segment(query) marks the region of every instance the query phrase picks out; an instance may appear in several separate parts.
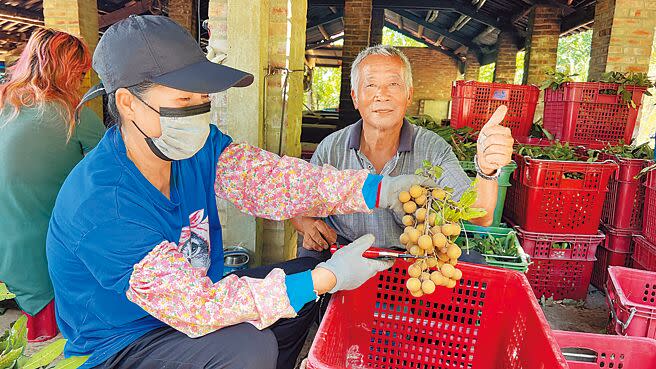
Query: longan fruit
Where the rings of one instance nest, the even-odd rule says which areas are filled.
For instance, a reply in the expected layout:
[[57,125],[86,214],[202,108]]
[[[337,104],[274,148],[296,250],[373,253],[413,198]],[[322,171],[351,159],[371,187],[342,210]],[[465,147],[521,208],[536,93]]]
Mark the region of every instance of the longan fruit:
[[434,282],[433,282],[429,279],[423,281],[421,287],[422,291],[426,294],[431,294],[435,292],[436,286]]
[[428,217],[428,219],[429,225],[434,226],[436,226],[437,214],[438,213],[432,212],[431,212]]
[[409,201],[403,204],[403,209],[407,214],[411,214],[415,212],[417,208],[417,207],[416,203],[412,201]]
[[446,196],[447,192],[442,189],[433,189],[432,194],[433,198],[440,200],[443,200]]
[[425,227],[424,223],[419,223],[421,224],[418,224],[416,228],[420,233],[420,234],[424,234],[425,232]]
[[447,248],[447,252],[446,252],[450,259],[457,259],[461,256],[462,252],[462,250],[458,246],[454,244],[450,244]]
[[409,231],[415,228],[412,226],[406,226],[404,229],[404,233],[408,234],[411,232]]
[[405,233],[404,233],[400,235],[399,240],[402,245],[407,245],[410,240],[408,235]]
[[457,283],[456,282],[456,281],[452,279],[448,279],[446,284],[445,287],[450,289],[455,287]]
[[426,272],[422,272],[419,279],[422,281],[429,280],[430,278],[430,274]]
[[455,271],[453,276],[452,277],[453,280],[460,280],[462,277],[462,271],[459,269],[455,268]]
[[445,263],[445,264],[449,262],[450,258],[444,253],[441,252],[437,254],[438,259]]
[[431,280],[436,286],[444,285],[446,284],[447,278],[442,275],[439,271],[435,271],[431,273],[430,281]]
[[422,194],[422,195],[416,198],[415,201],[417,205],[422,206],[427,203],[427,198],[426,196]]
[[415,218],[411,215],[409,214],[402,217],[402,223],[406,226],[414,226],[415,222]]
[[415,215],[416,218],[418,222],[424,222],[426,218],[426,216],[427,210],[424,208],[420,208],[416,210]]
[[421,276],[422,272],[421,268],[419,265],[413,264],[408,267],[408,274],[410,277],[417,278]]
[[416,246],[412,246],[409,251],[411,255],[417,256],[421,256],[423,254],[423,250],[418,246],[414,245]]
[[438,259],[435,257],[431,257],[426,259],[426,262],[429,268],[433,268],[437,266],[438,262]]
[[409,278],[406,282],[406,286],[409,291],[417,291],[421,289],[421,281],[417,278]]
[[409,192],[407,191],[401,191],[399,194],[399,201],[403,203],[405,203],[411,200],[411,196]]
[[445,263],[445,262],[439,259],[438,258],[438,262],[436,267],[437,269],[441,269],[442,267]]
[[443,232],[445,236],[449,237],[450,236],[455,236],[459,235],[461,230],[459,224],[450,223],[442,226],[442,232]]
[[414,198],[420,197],[424,192],[423,188],[419,185],[415,184],[416,185],[412,185],[409,190],[409,194]]
[[444,264],[440,270],[442,274],[443,275],[448,278],[452,278],[452,277],[455,272],[455,268],[450,264]]
[[458,261],[457,259],[450,259],[449,262],[450,265],[455,266],[457,265]]
[[431,236],[427,235],[423,235],[418,238],[418,246],[425,250],[427,250],[433,246],[433,242],[432,241]]
[[429,248],[425,250],[425,254],[428,255],[432,255],[433,253],[434,255],[435,249],[432,244],[431,244]]
[[415,244],[417,243],[420,236],[421,236],[421,232],[417,229],[414,228],[410,229],[405,233],[408,235],[410,242],[414,243]]
[[424,294],[422,290],[421,289],[417,291],[410,291],[410,293],[413,297],[418,298],[422,297]]
[[448,249],[446,246],[445,246],[441,248],[440,251],[442,254],[446,254]]
[[441,233],[436,233],[432,235],[432,240],[433,246],[434,246],[438,249],[440,249],[446,245],[447,243],[447,239],[445,235]]
[[432,226],[430,230],[431,230],[432,234],[436,234],[441,233],[441,227],[437,225],[433,225],[435,226]]

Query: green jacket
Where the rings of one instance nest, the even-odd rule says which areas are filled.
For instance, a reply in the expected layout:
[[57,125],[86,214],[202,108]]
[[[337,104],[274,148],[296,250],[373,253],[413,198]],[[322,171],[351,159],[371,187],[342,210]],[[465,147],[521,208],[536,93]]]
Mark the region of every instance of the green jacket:
[[101,139],[105,130],[102,122],[92,110],[85,108],[81,111],[80,122],[71,138],[67,142],[67,126],[59,103],[49,102],[40,108],[23,108],[14,119],[9,120],[14,107],[7,104],[0,113],[0,281],[5,282],[10,291],[16,295],[16,300],[21,309],[31,315],[36,314],[53,299],[53,291],[48,272],[45,250],[45,241],[50,217],[59,190],[70,171]]

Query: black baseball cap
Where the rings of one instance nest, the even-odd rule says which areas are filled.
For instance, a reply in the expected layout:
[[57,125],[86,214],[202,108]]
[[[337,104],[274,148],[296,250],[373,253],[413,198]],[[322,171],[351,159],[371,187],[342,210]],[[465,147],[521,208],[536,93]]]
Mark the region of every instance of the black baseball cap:
[[145,15],[141,16],[131,15],[108,28],[101,38],[93,54],[92,66],[102,81],[85,93],[79,106],[92,99],[105,93],[111,93],[122,87],[129,87],[147,81],[186,91],[200,93],[213,93],[226,90],[231,87],[245,87],[253,82],[253,75],[246,72],[211,62],[206,57],[201,48],[185,29],[166,16]]

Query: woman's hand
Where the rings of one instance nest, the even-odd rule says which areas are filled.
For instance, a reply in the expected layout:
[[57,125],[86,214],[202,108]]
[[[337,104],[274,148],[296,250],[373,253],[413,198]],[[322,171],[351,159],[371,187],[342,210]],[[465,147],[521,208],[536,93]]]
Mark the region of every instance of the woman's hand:
[[389,268],[394,264],[394,261],[388,261],[376,260],[363,257],[362,255],[373,243],[375,239],[373,235],[369,234],[359,238],[350,244],[340,249],[327,261],[319,264],[312,272],[312,276],[315,289],[319,295],[328,292],[333,293],[342,290],[351,290],[359,287],[376,274]]

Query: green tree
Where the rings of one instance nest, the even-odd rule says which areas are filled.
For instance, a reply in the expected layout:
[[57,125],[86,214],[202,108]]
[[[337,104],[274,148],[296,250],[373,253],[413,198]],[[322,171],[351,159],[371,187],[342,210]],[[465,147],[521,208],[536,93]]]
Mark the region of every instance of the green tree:
[[556,69],[559,71],[578,75],[572,78],[579,82],[587,81],[588,76],[592,36],[592,30],[591,30],[560,38],[558,44]]
[[493,82],[494,76],[495,67],[496,63],[489,63],[489,64],[481,66],[479,69],[479,73],[478,80],[480,82]]
[[339,99],[341,84],[341,68],[327,67],[314,67],[312,75],[312,110],[333,109],[338,108],[339,104]]
[[517,53],[516,60],[516,70],[514,82],[516,84],[521,84],[523,83],[523,79],[525,72],[525,61],[526,51],[522,50]]

